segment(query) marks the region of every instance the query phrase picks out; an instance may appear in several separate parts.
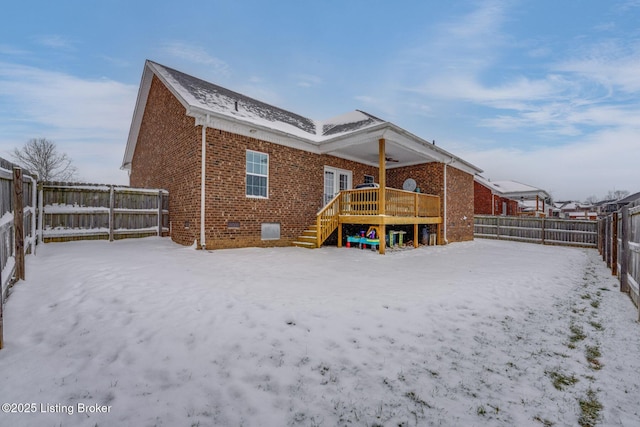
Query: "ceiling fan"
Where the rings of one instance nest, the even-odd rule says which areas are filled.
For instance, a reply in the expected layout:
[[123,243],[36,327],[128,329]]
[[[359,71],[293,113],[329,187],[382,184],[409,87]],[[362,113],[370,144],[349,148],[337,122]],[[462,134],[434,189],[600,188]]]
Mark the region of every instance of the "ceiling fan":
[[398,162],[400,161],[391,157],[385,157],[385,161],[390,162]]

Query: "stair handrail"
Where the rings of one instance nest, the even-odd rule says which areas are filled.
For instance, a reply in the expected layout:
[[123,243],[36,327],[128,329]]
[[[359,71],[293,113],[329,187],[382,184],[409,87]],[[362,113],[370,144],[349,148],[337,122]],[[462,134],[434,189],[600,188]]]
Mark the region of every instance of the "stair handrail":
[[317,248],[321,247],[322,244],[331,234],[338,227],[340,211],[340,205],[341,193],[339,193],[319,211],[316,218],[317,223],[316,230],[316,238]]

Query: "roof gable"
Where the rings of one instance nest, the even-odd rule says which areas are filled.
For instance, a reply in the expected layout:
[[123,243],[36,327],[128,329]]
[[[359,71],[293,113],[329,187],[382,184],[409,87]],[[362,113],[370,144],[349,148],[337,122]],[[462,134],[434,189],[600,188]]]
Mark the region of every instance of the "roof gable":
[[[314,120],[268,104],[157,63],[147,60],[145,65],[123,160],[122,169],[129,169],[135,150],[147,100],[153,79],[158,78],[185,108],[187,116],[194,117],[196,126],[203,125],[319,154],[327,154],[377,166],[379,161],[378,150],[378,140],[384,138],[387,142],[386,150],[396,163],[387,167],[398,167],[434,161],[443,162],[471,174],[482,172],[479,168],[389,122],[380,119],[363,111],[357,110],[323,121]],[[369,153],[374,147],[376,152]]]
[[268,104],[176,70],[156,63],[152,63],[155,68],[189,105],[196,106],[206,110],[242,119],[250,120],[258,118],[270,122],[280,122],[297,128],[311,135],[316,135],[316,121]]
[[549,194],[543,190],[532,186],[515,181],[508,180],[492,181],[477,174],[474,178],[475,181],[489,189],[493,192],[507,198],[533,197],[537,196],[545,198],[550,198]]

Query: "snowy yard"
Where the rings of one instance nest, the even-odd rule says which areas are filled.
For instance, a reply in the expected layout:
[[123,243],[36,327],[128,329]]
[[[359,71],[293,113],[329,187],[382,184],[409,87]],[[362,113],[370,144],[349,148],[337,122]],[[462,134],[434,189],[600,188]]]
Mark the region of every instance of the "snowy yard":
[[396,252],[381,256],[371,251],[329,247],[316,250],[293,248],[198,251],[172,244],[169,239],[151,238],[110,243],[97,241],[49,244],[39,247],[37,256],[28,256],[27,280],[16,285],[5,307],[5,349],[0,351],[0,401],[36,413],[0,413],[1,426],[554,426],[579,425],[637,426],[640,418],[640,327],[635,309],[594,250],[484,240]]

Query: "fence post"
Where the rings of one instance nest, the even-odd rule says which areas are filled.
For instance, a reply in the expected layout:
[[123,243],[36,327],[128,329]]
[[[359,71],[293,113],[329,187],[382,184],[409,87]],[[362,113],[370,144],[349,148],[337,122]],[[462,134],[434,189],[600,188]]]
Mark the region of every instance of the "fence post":
[[22,172],[21,168],[17,167],[13,167],[14,201],[14,222],[15,248],[16,278],[23,280],[25,279],[24,232],[23,191]]
[[602,217],[599,221],[598,233],[599,247],[599,252],[601,256],[603,255],[604,251],[604,225],[605,221]]
[[545,224],[546,226],[545,217],[542,217],[541,236],[541,241],[542,245],[545,245],[545,237],[546,229]]
[[629,246],[629,206],[622,207],[622,222],[621,239],[622,241],[620,257],[621,262],[620,273],[620,291],[626,293],[630,291],[628,279]]
[[37,228],[38,244],[43,244],[43,235],[44,213],[44,198],[43,183],[38,183],[38,215]]
[[4,298],[2,290],[0,288],[0,349],[2,349],[4,345],[3,342],[3,310]]
[[612,275],[617,276],[618,272],[617,263],[618,265],[618,212],[614,212],[612,216],[612,235],[611,239],[612,243],[611,252],[611,271]]
[[603,260],[606,263],[607,267],[610,267],[610,260],[609,256],[610,250],[610,215],[606,216],[605,224],[604,237],[605,235],[604,245]]
[[114,214],[115,200],[114,187],[112,184],[110,187],[109,216],[109,241],[112,242],[114,241],[114,224],[115,218]]
[[497,216],[496,219],[496,238],[499,239],[500,239],[500,216]]
[[38,193],[37,186],[38,184],[37,177],[31,177],[32,185],[32,216],[31,227],[32,251],[33,255],[36,255],[38,239],[37,232],[37,217],[38,213],[37,206],[37,200]]
[[163,220],[163,191],[159,189],[158,194],[157,202],[158,204],[158,236],[162,238]]

